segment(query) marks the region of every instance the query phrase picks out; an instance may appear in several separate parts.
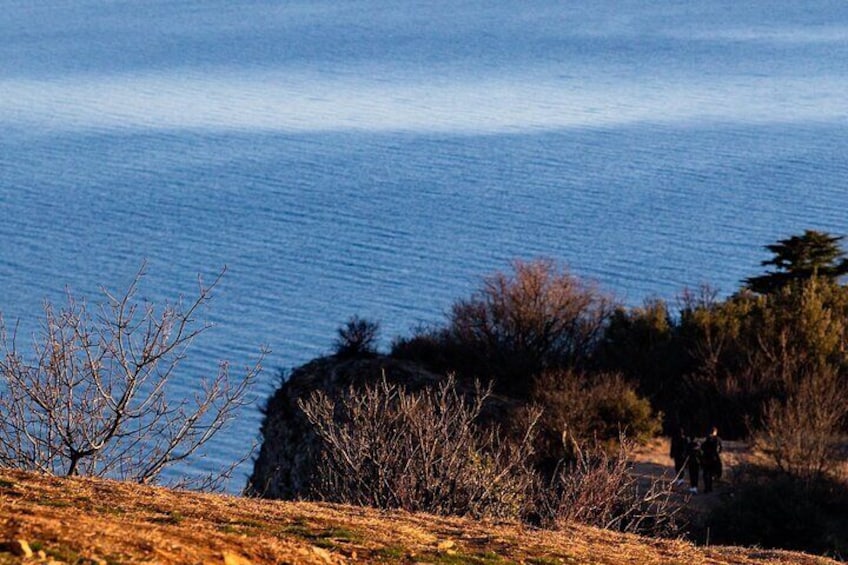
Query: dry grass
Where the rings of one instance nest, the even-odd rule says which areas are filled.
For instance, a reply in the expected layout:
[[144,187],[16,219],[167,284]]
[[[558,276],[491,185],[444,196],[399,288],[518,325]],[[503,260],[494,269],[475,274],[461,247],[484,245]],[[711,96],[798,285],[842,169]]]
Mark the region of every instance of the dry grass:
[[108,564],[129,563],[241,565],[247,563],[338,564],[351,563],[411,563],[495,565],[509,563],[541,565],[593,563],[600,564],[827,564],[830,560],[795,553],[726,547],[699,547],[680,541],[651,539],[576,526],[557,532],[535,530],[512,523],[484,522],[325,504],[280,502],[177,491],[102,480],[77,478],[66,479],[0,469],[0,544],[22,538],[43,555],[24,559],[0,548],[0,565],[27,563]]

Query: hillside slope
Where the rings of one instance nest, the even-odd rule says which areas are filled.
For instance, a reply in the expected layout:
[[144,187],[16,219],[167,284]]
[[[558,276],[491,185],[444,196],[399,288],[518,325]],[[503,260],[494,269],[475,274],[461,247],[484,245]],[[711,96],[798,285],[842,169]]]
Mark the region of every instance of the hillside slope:
[[[26,563],[110,564],[129,563],[241,565],[267,563],[318,564],[375,563],[491,564],[520,563],[540,565],[592,563],[617,565],[659,563],[704,564],[827,564],[836,562],[803,554],[727,547],[697,547],[685,542],[649,539],[577,526],[558,532],[541,531],[507,523],[482,523],[470,520],[313,503],[272,501],[186,492],[95,479],[50,477],[0,468],[0,565]],[[34,552],[33,557],[24,557],[18,540],[24,541]]]

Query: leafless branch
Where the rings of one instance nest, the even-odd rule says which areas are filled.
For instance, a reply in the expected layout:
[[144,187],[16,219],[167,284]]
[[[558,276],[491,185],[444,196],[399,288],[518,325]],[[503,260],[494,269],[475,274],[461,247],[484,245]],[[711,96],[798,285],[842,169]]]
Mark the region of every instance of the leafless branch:
[[264,350],[256,363],[233,377],[228,364],[222,362],[214,376],[198,379],[198,391],[193,398],[178,399],[169,392],[174,380],[185,371],[181,365],[193,341],[211,326],[197,320],[224,273],[218,274],[208,286],[199,278],[197,296],[188,302],[181,300],[158,307],[137,301],[137,293],[147,267],[143,265],[125,292],[119,295],[103,289],[104,301],[91,308],[68,291],[65,306],[58,308],[46,302],[40,329],[34,334],[31,354],[27,356],[17,347],[15,331],[9,339],[4,325],[0,324],[0,412],[6,415],[0,423],[0,464],[66,475],[105,476],[144,483],[155,482],[166,467],[196,454],[235,414],[236,410],[246,403],[248,390],[260,371]]

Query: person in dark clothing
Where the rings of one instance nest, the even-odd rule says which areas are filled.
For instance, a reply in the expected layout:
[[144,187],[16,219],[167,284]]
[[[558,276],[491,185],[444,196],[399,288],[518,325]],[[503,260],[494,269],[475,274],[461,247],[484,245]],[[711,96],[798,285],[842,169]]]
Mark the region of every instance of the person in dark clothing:
[[681,427],[676,435],[671,436],[669,456],[673,459],[676,480],[677,484],[683,484],[683,470],[686,465],[687,451],[687,447],[688,441],[684,429]]
[[698,490],[700,467],[700,457],[701,459],[700,445],[695,437],[690,437],[687,442],[687,468],[689,473],[690,483],[690,487],[689,491],[694,494],[697,494]]
[[722,445],[721,440],[718,435],[717,428],[713,427],[710,432],[701,445],[701,464],[703,469],[704,483],[704,493],[712,492],[713,485],[713,481],[720,478],[722,474],[722,464],[721,457]]

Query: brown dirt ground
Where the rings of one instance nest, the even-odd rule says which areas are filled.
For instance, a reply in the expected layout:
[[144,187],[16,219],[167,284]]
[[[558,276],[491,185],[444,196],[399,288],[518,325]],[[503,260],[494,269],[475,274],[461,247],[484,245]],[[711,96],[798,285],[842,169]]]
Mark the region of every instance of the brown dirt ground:
[[[833,564],[832,560],[796,553],[732,547],[698,547],[685,541],[644,538],[574,525],[555,532],[539,530],[512,523],[498,523],[325,504],[271,501],[179,491],[95,479],[50,477],[0,468],[0,565],[40,563],[64,564],[210,564],[237,565],[275,563],[305,564],[406,563],[498,565],[509,563],[536,565],[573,564],[778,564],[782,565]],[[640,469],[647,472],[664,472],[658,444],[640,454]],[[16,540],[25,540],[36,553],[31,557],[16,556],[10,543]]]

